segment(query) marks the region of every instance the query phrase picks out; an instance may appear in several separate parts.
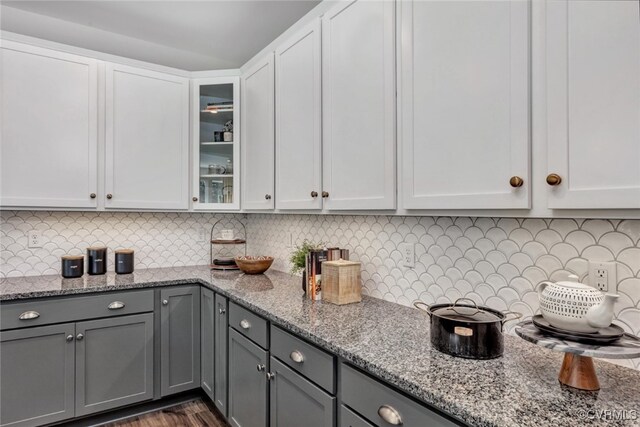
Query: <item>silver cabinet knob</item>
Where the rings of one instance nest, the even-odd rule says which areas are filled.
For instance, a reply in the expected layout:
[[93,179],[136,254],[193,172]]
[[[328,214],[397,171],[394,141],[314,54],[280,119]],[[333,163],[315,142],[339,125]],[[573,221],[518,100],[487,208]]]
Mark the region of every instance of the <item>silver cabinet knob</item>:
[[269,380],[269,381],[275,378],[276,375],[277,374],[269,372],[271,373],[267,373],[266,376],[267,380]]
[[290,353],[290,359],[296,363],[303,363],[304,361],[304,356],[300,351],[294,350],[294,351]]
[[389,424],[394,425],[402,425],[403,423],[402,419],[398,411],[394,408],[388,405],[382,405],[378,410],[378,414],[383,420]]
[[36,311],[28,311],[21,313],[19,316],[19,320],[30,320],[35,319],[40,317],[40,314]]
[[198,201],[198,197],[194,197],[196,196],[192,197],[192,201],[194,202],[197,202]]
[[318,192],[316,191],[312,191],[310,194],[312,198],[314,198],[318,197]]
[[114,301],[109,304],[107,308],[110,310],[116,310],[121,309],[125,307],[125,305],[123,302],[119,301]]
[[79,333],[76,337],[77,340],[79,341],[83,340],[84,336],[82,333]]
[[90,193],[90,197],[91,199],[95,199],[97,197],[96,193]]
[[69,342],[73,341],[74,338],[73,335],[69,334],[71,335],[69,335],[66,337],[66,341]]
[[329,193],[327,191],[323,191],[322,193],[322,197],[324,198],[328,198],[329,197]]
[[241,323],[239,323],[242,328],[246,330],[250,329],[251,325],[249,321],[246,319],[244,319],[239,322]]
[[166,305],[165,306],[169,304],[169,301],[165,299],[165,300],[162,301],[162,305]]
[[224,315],[226,313],[226,309],[224,308],[220,308],[219,310],[219,314]]
[[262,372],[265,371],[266,367],[264,366],[266,365],[260,364],[257,365],[257,370],[258,372]]
[[108,199],[112,199],[113,197],[114,196],[110,193],[106,195],[107,200]]
[[266,194],[265,197],[266,200],[270,200],[272,196],[270,194]]

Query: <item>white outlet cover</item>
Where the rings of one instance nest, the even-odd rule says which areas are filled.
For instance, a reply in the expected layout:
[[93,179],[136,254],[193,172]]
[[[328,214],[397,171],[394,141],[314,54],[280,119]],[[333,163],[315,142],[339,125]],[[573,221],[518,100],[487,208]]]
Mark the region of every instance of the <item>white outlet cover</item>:
[[[589,284],[594,287],[599,289],[604,292],[613,293],[617,293],[617,267],[615,261],[589,261]],[[599,270],[604,272],[604,280],[598,272]],[[600,282],[602,286],[598,286]]]
[[42,247],[42,237],[40,232],[36,231],[31,231],[29,232],[28,233],[28,247],[31,248],[38,248]]
[[415,266],[415,244],[411,243],[402,243],[399,248],[401,252],[402,256],[403,264],[405,267],[414,268]]

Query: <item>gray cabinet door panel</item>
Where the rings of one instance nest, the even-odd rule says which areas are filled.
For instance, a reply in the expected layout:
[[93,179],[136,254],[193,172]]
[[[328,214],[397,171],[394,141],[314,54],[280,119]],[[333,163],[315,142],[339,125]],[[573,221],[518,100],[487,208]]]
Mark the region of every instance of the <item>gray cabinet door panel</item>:
[[74,347],[75,323],[64,324],[11,331],[0,333],[0,425],[22,427],[40,425],[64,420],[74,416]]
[[76,323],[76,416],[81,416],[151,399],[153,395],[153,313]]
[[161,289],[161,394],[164,396],[200,387],[200,285]]
[[227,362],[228,358],[228,317],[227,313],[228,307],[228,301],[223,295],[215,294],[215,347],[214,345],[215,360],[214,366],[215,372],[214,395],[215,399],[214,402],[219,411],[226,417],[228,412],[227,398],[228,394],[228,366]]
[[[267,421],[268,386],[266,377],[269,367],[268,353],[264,350],[230,327],[229,334],[229,411],[228,422],[235,427],[267,427]],[[260,370],[256,369],[260,365],[265,367]]]
[[311,427],[333,427],[335,423],[335,402],[336,398],[331,396],[273,357],[271,357],[271,363],[270,372],[276,376],[270,380],[270,427],[296,427],[300,426]]
[[215,345],[214,338],[214,329],[215,315],[214,317],[215,296],[214,292],[203,287],[201,290],[201,386],[203,390],[212,401],[214,400],[214,386],[215,382],[214,369]]

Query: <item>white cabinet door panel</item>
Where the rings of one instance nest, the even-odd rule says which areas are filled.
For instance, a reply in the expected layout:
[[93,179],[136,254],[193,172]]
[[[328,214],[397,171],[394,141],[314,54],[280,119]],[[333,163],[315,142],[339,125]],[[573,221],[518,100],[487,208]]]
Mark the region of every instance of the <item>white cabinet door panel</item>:
[[242,127],[243,141],[241,149],[242,157],[242,208],[246,210],[274,209],[274,158],[275,154],[274,137],[274,67],[273,54],[270,54],[262,61],[246,72],[242,78]]
[[321,54],[320,21],[317,20],[279,47],[275,52],[276,71],[276,209],[322,209],[321,186],[321,65],[320,58]]
[[[529,110],[529,2],[521,0],[509,1],[401,1],[401,127],[403,204],[406,209],[501,209],[530,207],[529,157],[530,141]],[[515,189],[509,184],[512,176],[523,178],[525,184]]]
[[322,31],[323,135],[323,189],[329,193],[324,202],[324,207],[329,210],[394,209],[396,189],[395,166],[395,3],[391,1],[373,1],[358,0],[351,2],[341,2],[323,16]]
[[553,208],[640,208],[640,2],[625,0],[574,1],[554,0],[547,3],[546,15],[548,173],[560,174],[561,184],[548,188],[548,207]]
[[106,159],[105,184],[107,196],[105,208],[180,209],[188,209],[189,149],[189,104],[189,80],[181,77],[115,64],[107,64],[106,71]]
[[88,58],[3,40],[0,59],[1,73],[1,134],[2,144],[1,149],[0,204],[4,207],[49,207],[96,208],[97,170],[97,62]]

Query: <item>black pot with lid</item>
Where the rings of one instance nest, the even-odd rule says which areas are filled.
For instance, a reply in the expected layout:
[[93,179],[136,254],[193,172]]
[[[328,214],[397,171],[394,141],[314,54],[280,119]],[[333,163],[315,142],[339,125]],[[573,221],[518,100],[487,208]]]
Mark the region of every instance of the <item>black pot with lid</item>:
[[[431,344],[440,351],[458,357],[477,359],[490,359],[502,356],[504,349],[503,326],[506,321],[518,319],[523,316],[519,313],[511,312],[504,312],[483,306],[479,306],[472,300],[468,298],[459,298],[453,303],[429,305],[419,301],[414,302],[414,306],[427,312],[430,317],[430,330]],[[463,300],[470,301],[473,305],[462,304],[458,303]]]

